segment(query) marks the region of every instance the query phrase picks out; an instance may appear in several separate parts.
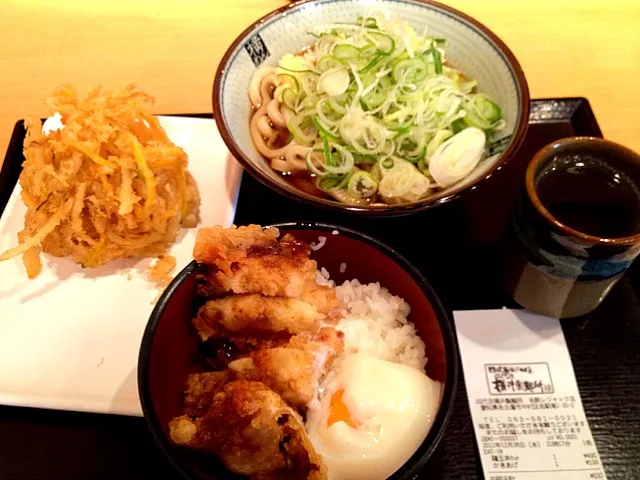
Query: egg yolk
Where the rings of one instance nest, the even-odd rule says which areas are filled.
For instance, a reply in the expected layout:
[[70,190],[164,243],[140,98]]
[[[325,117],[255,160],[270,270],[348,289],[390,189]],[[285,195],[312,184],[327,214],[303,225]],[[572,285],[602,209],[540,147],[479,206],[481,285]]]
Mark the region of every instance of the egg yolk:
[[331,398],[327,425],[330,426],[337,422],[342,421],[353,428],[357,428],[357,424],[351,417],[348,409],[342,399],[345,390],[340,389],[333,394]]

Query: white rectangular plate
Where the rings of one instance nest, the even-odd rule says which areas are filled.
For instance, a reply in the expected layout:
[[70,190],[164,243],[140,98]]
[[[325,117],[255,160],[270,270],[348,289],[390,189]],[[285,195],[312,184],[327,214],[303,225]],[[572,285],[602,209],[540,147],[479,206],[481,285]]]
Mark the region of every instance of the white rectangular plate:
[[[136,378],[137,357],[142,334],[160,291],[146,279],[146,270],[152,260],[120,260],[96,269],[83,269],[69,259],[43,255],[43,271],[35,280],[28,280],[20,257],[0,263],[0,404],[103,413],[141,415]],[[235,212],[241,169],[228,151],[220,136],[213,120],[177,117],[158,117],[171,140],[185,150],[189,158],[189,169],[198,184],[201,197],[200,226],[231,225]],[[17,245],[17,232],[22,230],[26,208],[20,197],[20,188],[17,184],[0,220],[0,252]],[[183,229],[169,252],[177,258],[176,274],[191,261],[197,229]]]

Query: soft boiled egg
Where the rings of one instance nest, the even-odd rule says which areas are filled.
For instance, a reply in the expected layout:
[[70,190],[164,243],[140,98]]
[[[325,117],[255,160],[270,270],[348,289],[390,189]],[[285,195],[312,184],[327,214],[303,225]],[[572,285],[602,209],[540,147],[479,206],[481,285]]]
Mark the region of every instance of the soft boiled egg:
[[348,353],[341,356],[324,382],[319,405],[308,411],[306,427],[309,437],[318,453],[322,455],[331,480],[384,480],[401,467],[414,453],[426,437],[438,408],[441,391],[440,384],[432,380],[422,371],[409,366],[391,362],[363,353]]

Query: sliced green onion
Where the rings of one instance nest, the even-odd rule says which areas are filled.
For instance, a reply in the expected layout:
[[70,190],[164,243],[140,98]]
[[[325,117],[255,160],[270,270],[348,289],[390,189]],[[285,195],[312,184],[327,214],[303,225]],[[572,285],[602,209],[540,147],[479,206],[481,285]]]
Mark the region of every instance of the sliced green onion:
[[[331,149],[327,136],[323,136],[323,144],[324,150],[325,162],[327,166],[332,167],[333,165],[333,161],[331,153]],[[317,116],[313,118],[317,120]]]
[[340,40],[340,38],[336,36],[330,34],[322,35],[316,43],[316,50],[322,54],[329,54],[333,46],[336,42]]
[[280,59],[278,67],[276,69],[276,73],[283,73],[279,70],[283,70],[289,72],[300,73],[304,72],[311,71],[312,67],[303,57],[289,53],[287,53]]
[[361,52],[357,48],[352,45],[346,44],[337,44],[333,49],[333,58],[340,60],[353,60],[359,58]]
[[471,126],[486,130],[490,129],[498,123],[502,119],[503,115],[502,109],[493,101],[483,94],[475,94],[467,104],[466,108],[467,114],[465,118],[466,123]]
[[286,107],[293,111],[295,111],[298,95],[292,90],[294,89],[287,87],[289,88],[284,89],[282,93],[282,97],[283,103]]
[[374,56],[363,68],[359,70],[359,73],[364,74],[372,70],[379,62],[382,57],[383,59],[383,55],[377,54],[379,55]]
[[426,156],[427,148],[425,147],[416,155],[407,154],[404,158],[411,163],[415,164],[420,162],[424,160]]
[[378,183],[370,173],[362,170],[358,170],[352,174],[349,180],[347,190],[350,195],[362,198],[368,198],[376,194],[378,186]]
[[379,106],[383,103],[388,99],[389,93],[388,89],[382,88],[376,88],[361,98],[361,102],[365,104],[368,109],[373,109]]
[[372,199],[376,197],[364,199],[350,195],[345,189],[339,188],[335,188],[326,192],[337,200],[342,203],[356,205],[370,204]]
[[304,145],[313,144],[317,136],[317,131],[309,132],[303,131],[310,126],[308,119],[310,118],[305,115],[301,114],[293,117],[289,122],[287,126],[290,132],[295,138],[299,142]]
[[320,133],[320,134],[324,139],[329,138],[333,140],[340,141],[340,136],[332,132],[329,127],[324,124],[320,118],[317,115],[313,117],[313,121],[314,125]]
[[474,89],[477,85],[477,81],[474,80],[471,80],[467,81],[457,82],[459,90],[467,94],[470,94]]
[[317,89],[318,93],[325,93],[330,96],[337,96],[343,94],[349,86],[350,80],[349,74],[344,67],[340,66],[340,67],[327,70],[320,76],[317,82]]
[[451,126],[452,129],[454,134],[458,133],[468,127],[468,125],[465,121],[464,118],[459,118],[452,123]]
[[428,67],[422,60],[418,58],[409,59],[399,62],[394,66],[392,76],[397,83],[409,83],[413,84],[421,82],[428,76]]
[[364,26],[365,28],[369,28],[378,29],[378,24],[376,19],[371,17],[367,17],[364,21]]
[[318,80],[319,76],[316,74],[309,72],[300,75],[300,82],[302,89],[307,96],[311,98],[315,98]]
[[[327,169],[326,158],[323,150],[316,148],[312,148],[307,154],[305,159],[307,167],[311,173],[319,177],[325,177],[330,173]],[[321,154],[322,161],[315,158],[320,156],[313,154]]]
[[297,74],[304,73],[315,73],[314,71],[308,68],[300,69],[293,69],[281,66],[276,67],[278,71],[277,73],[281,75],[299,73]]
[[403,157],[406,160],[412,163],[417,163],[425,158],[427,145],[426,144],[426,138],[424,134],[416,134],[415,131],[412,135],[408,133],[402,136],[396,138],[396,146],[395,150],[398,155]]
[[486,136],[483,130],[474,127],[470,127],[455,135],[440,145],[431,158],[428,166],[432,177],[440,187],[445,188],[467,177],[475,168],[485,152]]
[[302,106],[306,109],[309,110],[313,110],[316,105],[317,101],[317,97],[314,95],[305,96],[303,93],[302,98],[303,98],[302,102]]
[[[347,113],[347,109],[345,104],[340,103],[342,99],[338,96],[339,97],[331,97],[327,100],[331,108],[336,112],[342,116]],[[348,97],[347,99],[344,100],[348,100]]]
[[440,51],[435,47],[435,44],[432,44],[431,48],[431,52],[433,56],[434,64],[434,70],[437,75],[439,75],[443,73],[443,69],[442,58]]
[[411,58],[407,52],[406,51],[401,54],[393,58],[391,62],[390,63],[390,67],[393,68],[400,62]]
[[367,37],[375,43],[377,52],[383,55],[390,55],[394,52],[396,45],[395,41],[392,37],[384,33],[380,32],[367,32]]
[[330,167],[330,172],[335,175],[343,175],[349,173],[353,169],[354,165],[354,159],[352,154],[344,147],[338,144],[332,143],[331,147],[339,154],[340,162],[335,162],[334,161],[335,165]]
[[340,120],[346,111],[347,110],[337,104],[339,110],[337,110],[329,99],[325,99],[320,101],[315,109],[320,120],[329,127],[332,127],[338,124]]
[[426,158],[430,159],[435,151],[439,148],[442,143],[450,138],[453,134],[452,130],[445,129],[441,129],[443,130],[439,130],[429,142],[427,146],[426,154]]
[[331,191],[331,190],[343,188],[347,185],[351,175],[348,173],[341,176],[333,176],[319,177],[316,181],[316,186],[320,189],[324,191]]
[[429,190],[431,185],[429,179],[422,174],[414,165],[404,160],[398,159],[393,168],[383,173],[378,186],[379,193],[387,203],[399,203],[416,201],[425,197]]
[[398,121],[392,120],[389,115],[387,119],[386,125],[389,130],[397,131],[397,135],[403,135],[409,132],[414,120],[413,116],[408,118],[403,121]]
[[291,87],[295,86],[295,88],[293,88],[296,92],[300,90],[300,84],[296,76],[291,74],[286,73],[282,73],[278,75],[279,79],[284,83],[294,84]]
[[341,178],[329,177],[318,177],[316,181],[316,185],[320,190],[327,191],[337,188],[339,184],[342,180]]
[[325,55],[320,58],[317,63],[317,68],[322,72],[335,68],[342,66],[341,62],[330,55]]
[[501,108],[485,94],[474,94],[476,81],[444,63],[443,39],[418,34],[406,24],[377,10],[353,24],[340,23],[311,27],[318,41],[302,55],[284,57],[277,68],[278,82],[274,95],[284,106],[283,113],[295,142],[310,147],[306,159],[308,171],[315,176],[318,187],[340,201],[370,203],[379,196],[389,202],[414,201],[427,195],[434,182],[441,188],[451,175],[446,161],[456,162],[461,140],[448,143],[457,133],[463,140],[467,129],[481,129],[489,139],[505,124]]
[[375,164],[377,160],[375,156],[369,155],[363,155],[356,152],[352,152],[352,153],[354,157],[354,164],[356,165],[367,164]]
[[[314,174],[320,177],[324,177],[328,175],[337,176],[344,175],[351,171],[354,166],[354,159],[352,154],[343,147],[334,143],[330,143],[326,137],[323,137],[323,148],[314,148],[309,150],[306,156],[306,164],[308,169]],[[335,150],[338,155],[334,157],[330,150]],[[314,153],[319,153],[322,155],[314,155]],[[326,149],[325,144],[328,146]]]
[[370,41],[365,44],[361,46],[357,47],[360,53],[360,57],[366,57],[371,56],[371,55],[376,53],[376,44]]

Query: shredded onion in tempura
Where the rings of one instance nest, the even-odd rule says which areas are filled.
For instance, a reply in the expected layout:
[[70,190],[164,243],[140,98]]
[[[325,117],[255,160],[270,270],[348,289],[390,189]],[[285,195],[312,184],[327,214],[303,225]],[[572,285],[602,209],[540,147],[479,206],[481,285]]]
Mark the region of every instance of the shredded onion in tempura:
[[136,89],[133,85],[110,92],[103,92],[99,86],[84,99],[79,99],[74,87],[66,85],[57,89],[47,102],[52,111],[60,113],[63,128],[45,133],[39,120],[28,119],[24,148],[25,160],[20,178],[22,198],[28,209],[23,230],[18,235],[19,245],[0,255],[0,262],[22,254],[29,278],[35,278],[41,271],[40,250],[55,256],[68,256],[84,267],[97,267],[119,258],[161,256],[160,267],[151,278],[166,283],[168,272],[175,264],[164,255],[175,238],[179,227],[196,227],[200,200],[196,183],[187,170],[187,154],[170,141],[157,119],[150,114],[148,108],[154,101],[151,96]]

